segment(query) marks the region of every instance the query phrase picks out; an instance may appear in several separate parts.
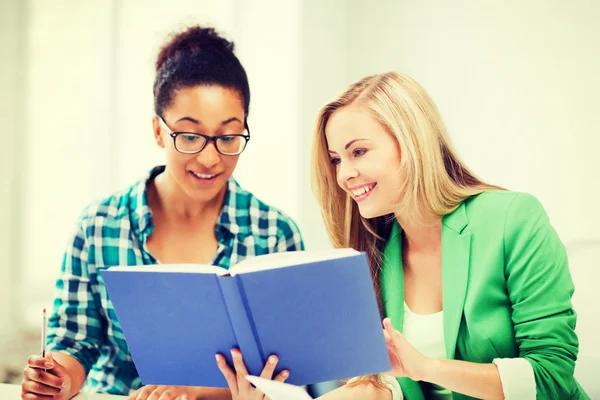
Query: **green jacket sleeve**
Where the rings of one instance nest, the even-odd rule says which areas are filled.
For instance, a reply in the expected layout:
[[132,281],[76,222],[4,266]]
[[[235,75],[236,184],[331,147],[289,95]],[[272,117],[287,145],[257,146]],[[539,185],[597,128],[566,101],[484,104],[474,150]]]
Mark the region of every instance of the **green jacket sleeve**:
[[512,318],[520,356],[528,360],[533,368],[536,383],[537,397],[541,399],[557,399],[570,398],[578,389],[573,376],[578,350],[578,340],[575,332],[576,314],[572,308],[571,298],[574,288],[568,266],[566,251],[543,208],[537,199],[528,194],[518,194],[512,202],[507,211],[504,233],[505,274],[507,279],[507,288],[513,311]]

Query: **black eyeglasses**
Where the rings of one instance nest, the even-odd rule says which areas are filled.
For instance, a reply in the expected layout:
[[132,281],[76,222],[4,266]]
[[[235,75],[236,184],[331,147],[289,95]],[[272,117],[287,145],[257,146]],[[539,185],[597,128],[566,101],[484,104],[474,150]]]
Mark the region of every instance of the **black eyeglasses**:
[[213,142],[216,149],[221,155],[233,156],[241,154],[244,150],[250,138],[249,129],[247,125],[243,134],[230,134],[218,136],[210,136],[202,134],[190,132],[173,132],[167,125],[161,117],[157,116],[162,127],[173,139],[175,149],[179,152],[185,154],[195,154],[201,152],[209,142]]

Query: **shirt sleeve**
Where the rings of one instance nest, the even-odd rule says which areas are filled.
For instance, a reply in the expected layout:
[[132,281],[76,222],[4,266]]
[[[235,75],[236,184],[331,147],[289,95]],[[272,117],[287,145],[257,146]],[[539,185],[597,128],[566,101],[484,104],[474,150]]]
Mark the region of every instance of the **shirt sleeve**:
[[305,248],[302,236],[296,223],[290,218],[283,215],[279,215],[277,224],[278,228],[277,241],[275,248],[276,252],[297,251],[304,250]]
[[525,358],[500,358],[492,360],[497,368],[499,373],[505,400],[536,400],[536,386],[534,373],[531,365]]
[[[575,331],[576,315],[572,307],[571,299],[574,289],[568,266],[566,251],[541,204],[534,196],[520,193],[512,202],[507,212],[504,235],[505,269],[508,294],[513,308],[512,319],[520,357],[526,360],[531,366],[534,374],[537,397],[545,399],[570,398],[578,389],[573,376],[575,363],[578,352],[578,340]],[[522,385],[527,385],[527,379],[523,377]],[[507,369],[501,368],[506,377]]]
[[96,281],[95,271],[91,271],[88,267],[88,250],[83,229],[81,224],[72,238],[64,256],[60,275],[56,282],[56,291],[53,310],[48,322],[49,326],[47,340],[49,351],[63,352],[75,358],[84,368],[87,374],[99,356],[99,349],[103,336],[103,326],[92,291],[92,281]]

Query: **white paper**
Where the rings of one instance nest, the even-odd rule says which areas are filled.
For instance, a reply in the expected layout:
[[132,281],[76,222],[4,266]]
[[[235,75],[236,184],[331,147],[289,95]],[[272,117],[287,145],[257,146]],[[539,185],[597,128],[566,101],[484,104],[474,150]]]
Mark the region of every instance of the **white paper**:
[[247,258],[229,269],[231,275],[255,272],[304,264],[328,260],[338,259],[353,256],[361,253],[351,248],[337,248],[333,249],[311,251],[297,251],[273,253]]
[[246,379],[249,381],[269,398],[269,400],[313,400],[304,389],[300,387],[276,381],[266,379],[250,375],[246,375]]
[[229,270],[217,266],[202,264],[158,264],[141,266],[114,266],[107,269],[111,271],[124,272],[143,272],[190,273],[215,274],[219,276],[234,276],[238,274],[248,273],[292,266],[328,260],[344,258],[360,254],[360,252],[350,248],[339,248],[317,251],[300,251],[271,253],[263,255],[250,257],[233,266]]
[[226,269],[212,265],[196,264],[152,264],[154,265],[134,266],[116,266],[110,267],[106,270],[120,272],[153,272],[176,273],[192,273],[211,274],[224,275],[228,273]]

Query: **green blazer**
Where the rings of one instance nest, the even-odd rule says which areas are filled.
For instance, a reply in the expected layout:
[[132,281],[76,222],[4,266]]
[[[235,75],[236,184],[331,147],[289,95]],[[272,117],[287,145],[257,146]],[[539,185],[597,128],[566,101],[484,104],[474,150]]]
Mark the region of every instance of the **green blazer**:
[[[442,220],[442,285],[444,332],[447,358],[480,363],[491,363],[494,358],[526,358],[533,367],[538,399],[589,399],[573,377],[578,350],[578,340],[575,332],[576,314],[572,308],[571,297],[574,291],[565,249],[539,201],[531,195],[504,191],[489,191],[468,199]],[[384,251],[381,276],[381,291],[384,310],[397,330],[402,331],[404,311],[404,286],[401,247],[401,228],[395,223]],[[425,399],[420,384],[407,378],[398,378],[407,400]],[[466,399],[464,395],[453,393],[453,399]]]

